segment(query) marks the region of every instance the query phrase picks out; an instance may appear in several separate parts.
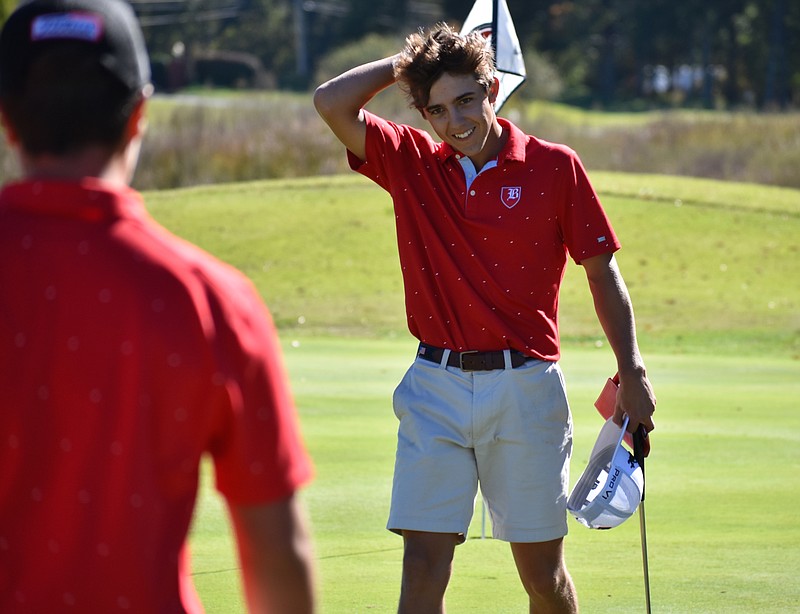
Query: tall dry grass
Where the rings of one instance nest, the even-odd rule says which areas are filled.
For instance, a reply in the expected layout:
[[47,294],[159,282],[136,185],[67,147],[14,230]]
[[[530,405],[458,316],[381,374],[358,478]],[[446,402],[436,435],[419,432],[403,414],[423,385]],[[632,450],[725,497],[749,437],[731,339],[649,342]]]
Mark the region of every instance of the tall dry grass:
[[308,99],[295,96],[244,97],[222,98],[185,97],[154,101],[149,132],[143,148],[136,180],[137,187],[149,189],[169,188],[190,185],[327,174],[337,171],[335,160],[342,155],[331,139],[320,138],[325,128]]
[[[723,113],[682,111],[618,114],[588,112],[550,104],[512,101],[502,114],[511,118],[525,131],[549,140],[566,143],[578,152],[588,169],[682,175],[800,187],[800,113],[784,114]],[[309,94],[272,93],[268,94],[229,94],[156,97],[150,105],[150,124],[134,186],[140,189],[162,189],[192,185],[264,179],[338,174],[348,172],[344,151],[315,112]],[[380,94],[369,108],[396,120],[426,127],[418,113],[408,108],[399,92],[392,90]],[[3,181],[19,173],[5,144],[0,147],[0,171]]]
[[800,188],[800,113],[786,114],[768,114],[676,111],[619,116],[618,120],[603,120],[596,114],[586,114],[577,118],[560,118],[545,107],[543,111],[524,114],[521,123],[529,132],[554,141],[566,143],[578,151],[587,167],[601,170],[690,176],[767,184]]

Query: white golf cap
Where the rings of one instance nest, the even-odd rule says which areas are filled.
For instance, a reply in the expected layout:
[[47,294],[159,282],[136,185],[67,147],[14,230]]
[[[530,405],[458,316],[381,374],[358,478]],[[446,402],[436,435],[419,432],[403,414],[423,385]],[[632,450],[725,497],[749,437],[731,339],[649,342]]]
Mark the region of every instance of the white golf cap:
[[623,438],[628,421],[627,416],[622,427],[618,426],[609,418],[603,426],[592,450],[588,465],[572,490],[567,503],[567,508],[581,524],[594,529],[608,529],[618,526],[635,512],[641,500],[644,484],[644,479],[642,469],[631,453],[623,444]]

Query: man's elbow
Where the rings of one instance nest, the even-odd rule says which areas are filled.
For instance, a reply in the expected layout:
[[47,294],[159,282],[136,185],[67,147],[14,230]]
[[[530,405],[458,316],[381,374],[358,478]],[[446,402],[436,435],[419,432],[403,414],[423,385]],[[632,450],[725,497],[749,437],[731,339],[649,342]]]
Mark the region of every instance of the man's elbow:
[[337,106],[335,103],[335,95],[330,85],[330,82],[325,82],[316,88],[313,95],[313,103],[315,108],[320,116],[327,118],[331,116],[335,110]]

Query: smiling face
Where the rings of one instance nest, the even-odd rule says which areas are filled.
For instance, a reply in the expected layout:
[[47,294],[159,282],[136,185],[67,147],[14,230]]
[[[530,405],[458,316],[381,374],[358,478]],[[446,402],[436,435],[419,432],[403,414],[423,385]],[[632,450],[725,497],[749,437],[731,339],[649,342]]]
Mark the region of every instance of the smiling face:
[[496,157],[503,145],[502,129],[497,121],[493,106],[497,91],[498,83],[496,79],[488,92],[469,74],[458,74],[444,73],[431,87],[427,106],[420,110],[441,140],[450,145],[457,151],[471,159],[478,171],[490,160]]

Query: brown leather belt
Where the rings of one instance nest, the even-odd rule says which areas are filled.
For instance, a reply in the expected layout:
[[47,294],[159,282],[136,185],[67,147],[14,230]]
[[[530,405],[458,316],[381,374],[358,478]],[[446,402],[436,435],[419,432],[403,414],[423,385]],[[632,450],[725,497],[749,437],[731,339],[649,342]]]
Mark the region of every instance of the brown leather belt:
[[[464,371],[486,371],[506,368],[504,351],[471,351],[459,352],[451,351],[446,365],[460,368]],[[418,351],[418,356],[429,361],[441,364],[442,359],[445,349],[430,346],[421,342]],[[515,350],[510,350],[512,368],[517,368],[533,358]]]

